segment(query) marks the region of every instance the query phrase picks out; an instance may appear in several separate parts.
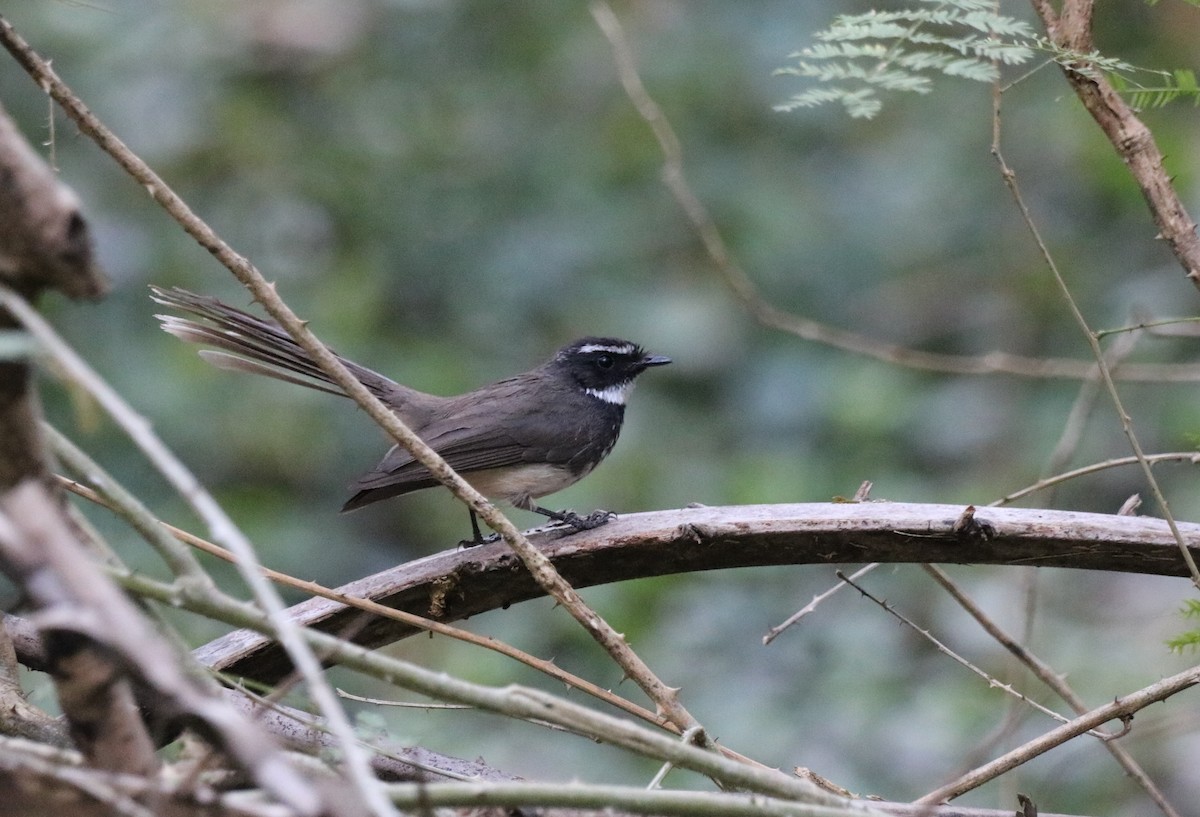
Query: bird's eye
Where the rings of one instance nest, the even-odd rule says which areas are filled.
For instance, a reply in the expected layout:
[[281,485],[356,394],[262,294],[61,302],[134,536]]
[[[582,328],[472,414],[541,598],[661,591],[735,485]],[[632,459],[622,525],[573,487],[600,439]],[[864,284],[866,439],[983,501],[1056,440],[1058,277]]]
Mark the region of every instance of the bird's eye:
[[596,364],[599,368],[607,370],[612,368],[614,364],[614,358],[610,355],[604,354],[596,358]]

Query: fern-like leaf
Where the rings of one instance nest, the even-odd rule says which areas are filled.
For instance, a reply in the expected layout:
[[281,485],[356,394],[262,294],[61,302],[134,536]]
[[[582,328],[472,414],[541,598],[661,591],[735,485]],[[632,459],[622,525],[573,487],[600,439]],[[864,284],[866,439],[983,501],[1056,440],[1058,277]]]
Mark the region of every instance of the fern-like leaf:
[[[1200,106],[1200,92],[1194,71],[1149,71],[1097,52],[1081,53],[1061,49],[1021,20],[996,13],[994,0],[910,0],[916,7],[838,16],[826,30],[814,34],[815,44],[791,55],[796,62],[775,72],[805,78],[826,86],[803,91],[775,109],[787,111],[840,101],[851,116],[872,118],[882,107],[881,91],[928,93],[940,74],[991,83],[999,78],[999,67],[1023,64],[1040,52],[1065,69],[1098,78],[1105,75],[1135,108],[1157,108],[1186,96]],[[1155,84],[1142,84],[1133,77],[1149,73],[1156,77]],[[1200,0],[1186,0],[1199,6]]]
[[1169,650],[1174,653],[1182,653],[1187,650],[1194,650],[1200,647],[1200,631],[1193,630],[1178,635],[1168,639],[1166,643]]
[[[1200,646],[1200,630],[1191,630],[1172,637],[1166,643],[1171,652],[1180,653],[1189,649],[1194,650]],[[1200,600],[1192,599],[1186,599],[1180,613],[1185,618],[1195,619],[1200,617]]]
[[918,7],[838,16],[828,28],[814,35],[816,43],[790,56],[797,62],[776,72],[802,77],[827,85],[823,90],[807,89],[776,109],[789,110],[840,101],[852,117],[874,117],[882,107],[879,91],[928,93],[937,75],[955,76],[990,83],[998,78],[997,64],[1017,64],[1029,60],[1034,52],[1020,40],[1033,40],[1035,35],[1028,23],[997,13],[991,0],[918,0]]

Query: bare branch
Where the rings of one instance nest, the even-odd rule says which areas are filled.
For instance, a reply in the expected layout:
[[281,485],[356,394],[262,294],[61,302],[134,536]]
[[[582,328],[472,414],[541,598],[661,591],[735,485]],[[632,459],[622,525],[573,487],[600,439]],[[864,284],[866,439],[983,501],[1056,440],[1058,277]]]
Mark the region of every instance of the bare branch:
[[[1159,233],[1156,237],[1166,240],[1189,279],[1200,289],[1200,240],[1196,223],[1177,194],[1170,175],[1164,167],[1165,159],[1150,130],[1101,73],[1084,64],[1060,66],[1077,96],[1108,138],[1140,188]],[[1090,54],[1096,50],[1092,35],[1093,0],[1064,0],[1058,16],[1046,0],[1035,0],[1033,4],[1053,42],[1065,51],[1077,54]]]
[[1041,736],[915,801],[919,804],[937,804],[960,795],[1071,739],[1114,719],[1123,719],[1150,705],[1200,683],[1200,667],[1194,667],[1130,694],[1121,697]]
[[[993,530],[990,538],[972,539],[956,536],[951,529],[963,510],[960,506],[873,502],[852,503],[705,507],[625,515],[601,529],[561,537],[562,531],[532,531],[531,538],[569,581],[581,587],[636,578],[692,571],[778,564],[850,564],[868,562],[1003,564],[1120,571],[1173,576],[1190,575],[1169,529],[1160,519],[1031,509],[980,509],[976,516]],[[437,603],[441,621],[453,621],[539,596],[543,593],[500,542],[464,550],[446,551],[345,585],[337,591],[426,616]],[[285,656],[267,638],[241,630],[201,647],[196,654],[205,665],[270,683],[290,671]],[[336,632],[362,613],[322,598],[295,605],[289,615],[302,624]],[[373,618],[355,637],[359,643],[376,647],[420,631],[398,622]],[[1192,543],[1200,543],[1200,524],[1180,524],[1181,533]]]
[[71,723],[73,736],[97,767],[146,774],[158,767],[153,744],[134,703],[132,682],[148,692],[152,713],[165,720],[184,718],[210,737],[278,799],[303,813],[317,814],[324,801],[312,787],[285,762],[267,736],[197,685],[180,667],[179,656],[153,631],[126,596],[101,574],[97,564],[75,538],[57,505],[40,483],[30,480],[0,496],[0,552],[5,570],[12,575],[39,610],[35,621],[44,638],[47,664],[58,685],[59,697]]
[[[618,786],[524,782],[507,779],[490,779],[486,782],[431,783],[426,781],[388,787],[391,798],[412,813],[491,815],[534,813],[548,817],[625,817],[632,814],[663,815],[752,815],[756,817],[825,817],[884,814],[896,817],[1012,817],[1012,808],[1003,810],[949,806],[935,807],[853,799],[835,807],[817,807],[792,801],[735,794],[675,791],[646,793],[644,789]],[[33,814],[68,813],[75,817],[109,817],[114,814],[146,815],[150,806],[157,817],[292,817],[296,812],[281,805],[267,804],[247,792],[220,793],[203,784],[185,790],[169,779],[154,780],[101,773],[78,766],[78,756],[68,751],[48,751],[37,744],[0,738],[0,786],[7,794],[0,806],[2,817]],[[1044,812],[1041,817],[1067,817]]]
[[5,792],[0,807],[1,817],[58,814],[73,817],[240,817],[301,817],[302,812],[284,805],[266,802],[260,797],[247,797],[241,792],[222,794],[202,785],[185,788],[166,778],[114,774],[81,766],[78,753],[66,750],[52,750],[43,745],[16,739],[0,738],[0,791]]
[[[478,761],[469,761],[414,746],[402,746],[390,741],[372,743],[372,768],[381,780],[390,782],[411,781],[452,780],[476,782],[507,781],[518,779]],[[299,710],[274,702],[265,702],[239,690],[226,690],[226,697],[230,703],[280,739],[289,748],[313,755],[337,751],[337,742],[322,719]]]
[[[1044,684],[1054,691],[1079,715],[1087,713],[1087,706],[1066,681],[1065,677],[1054,671],[1051,667],[1000,627],[941,569],[933,565],[923,565],[924,570],[993,638],[1006,649]],[[1182,817],[1145,771],[1121,744],[1111,739],[1114,735],[1105,735],[1102,744],[1127,773],[1136,781],[1167,817]]]
[[[940,652],[978,676],[988,683],[989,687],[998,689],[1053,719],[1063,723],[1067,722],[1067,718],[1053,711],[1015,689],[1012,685],[1001,681],[987,673],[956,652],[943,642],[934,636],[930,630],[921,627],[899,611],[897,607],[876,596],[839,570],[838,578],[860,592],[863,596],[876,604],[903,624],[909,627],[930,643]],[[1093,736],[1100,738],[1104,737],[1101,733],[1092,731]],[[932,566],[924,565],[927,569]]]
[[[993,141],[991,150],[1000,170],[1002,179],[1012,195],[1015,203],[1072,317],[1084,335],[1095,358],[1099,377],[1118,416],[1122,429],[1138,462],[1151,493],[1174,535],[1194,585],[1200,589],[1200,571],[1178,527],[1133,427],[1132,418],[1126,410],[1113,378],[1112,371],[1107,363],[1097,335],[1093,332],[1042,237],[1025,201],[1014,172],[1004,156],[1000,143],[1000,95],[998,88],[993,95]],[[1080,6],[1069,3],[1064,7],[1064,18],[1068,9]]]
[[[694,228],[704,248],[724,282],[754,319],[764,326],[795,335],[799,338],[888,363],[921,370],[962,375],[1005,374],[1031,378],[1070,379],[1088,380],[1096,376],[1096,366],[1089,361],[1058,358],[1031,358],[999,351],[977,356],[954,355],[908,348],[780,310],[763,298],[752,278],[735,260],[710,212],[687,181],[681,144],[671,125],[642,82],[635,61],[619,20],[606,1],[594,0],[589,5],[593,18],[610,44],[619,79],[634,108],[652,130],[663,156],[663,181]],[[1200,373],[1198,367],[1155,364],[1124,364],[1114,375],[1123,380],[1157,382],[1195,380]]]
[[[278,295],[253,264],[223,241],[159,176],[94,115],[48,65],[1,17],[0,42],[76,123],[146,189],[183,229],[222,263],[339,387],[453,494],[483,518],[520,557],[535,578],[610,655],[623,671],[644,690],[659,709],[685,732],[699,724],[678,698],[678,690],[662,682],[614,629],[579,597],[499,510],[455,472],[342,364]],[[279,617],[283,605],[258,572],[253,550],[214,502],[192,481],[185,495],[213,527],[214,538],[228,545],[239,556],[238,567],[263,607],[276,618],[280,641],[291,651],[315,698],[345,740],[350,771],[377,812],[390,813],[390,808],[380,800],[366,774],[365,761],[354,748],[350,728],[298,634]],[[695,732],[702,745],[712,745],[703,730]]]

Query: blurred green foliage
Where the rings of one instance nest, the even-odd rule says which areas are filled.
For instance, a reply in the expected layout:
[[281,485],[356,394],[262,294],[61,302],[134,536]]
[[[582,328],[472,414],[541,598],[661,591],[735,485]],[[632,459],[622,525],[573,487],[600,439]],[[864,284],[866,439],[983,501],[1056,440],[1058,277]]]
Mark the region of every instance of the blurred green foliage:
[[[553,506],[631,511],[701,504],[825,501],[873,479],[875,498],[983,504],[1044,475],[1079,384],[1005,377],[950,377],[887,366],[756,326],[729,293],[660,179],[661,153],[619,86],[608,46],[582,3],[425,0],[260,0],[166,3],[24,3],[3,12],[89,106],[271,280],[323,338],[349,357],[424,390],[452,394],[536,364],[564,341],[589,332],[628,336],[677,362],[642,379],[614,456],[583,483],[547,500]],[[797,81],[771,73],[842,8],[773,0],[618,3],[646,85],[680,134],[690,178],[741,263],[774,305],[885,341],[936,351],[1087,358],[1085,347],[989,157],[991,96],[981,84],[943,79],[926,98],[895,100],[872,122],[852,121],[834,109],[775,114]],[[102,305],[45,302],[60,331],[151,421],[251,535],[270,566],[332,585],[450,545],[468,533],[466,513],[437,491],[338,515],[346,484],[383,454],[385,439],[345,401],[213,370],[156,328],[146,284],[179,285],[246,305],[244,292],[60,114],[52,152],[64,178],[83,198],[116,290]],[[772,766],[808,766],[850,788],[899,800],[916,797],[958,771],[965,756],[985,758],[1050,724],[1028,716],[1007,744],[983,745],[1008,702],[848,591],[766,649],[760,636],[834,581],[825,567],[741,571],[654,579],[585,593],[723,742]],[[1044,68],[1004,94],[1003,147],[1056,259],[1096,329],[1193,312],[1196,294],[1160,241],[1131,178],[1053,68]],[[1184,581],[1043,571],[1032,644],[1095,704],[1183,667],[1164,647],[1188,588]],[[649,765],[577,740],[478,714],[385,712],[394,735],[536,778],[645,781]],[[1077,742],[1025,767],[1018,784],[1048,810],[1136,814],[1149,807],[1096,743]],[[1100,46],[1132,63],[1171,70],[1193,65],[1197,10],[1128,2],[1100,10]],[[468,623],[611,686],[621,680],[577,626],[543,600]],[[45,395],[52,418],[169,521],[196,524],[127,441],[104,422],[88,424],[49,376]],[[1178,803],[1197,802],[1197,716],[1174,701],[1163,718],[1147,712],[1126,742]],[[993,672],[1010,675],[1005,656],[912,568],[882,569],[870,581],[882,594]],[[1123,393],[1147,451],[1190,449],[1200,420],[1195,385],[1124,385]],[[1197,111],[1189,105],[1148,112],[1186,202],[1199,212]],[[526,670],[441,640],[413,639],[393,652],[486,682],[545,684]],[[1133,469],[1108,472],[1030,502],[1109,513],[1144,486]],[[954,572],[1011,631],[1022,629],[1022,571],[960,568]],[[36,143],[47,139],[48,102],[10,60],[0,72],[0,98]],[[1101,398],[1070,465],[1128,453],[1110,406]],[[1200,516],[1193,469],[1169,465],[1158,472],[1180,517]],[[1143,338],[1131,360],[1188,362],[1197,356],[1189,336]],[[92,513],[132,566],[162,572],[126,529]],[[1008,784],[990,786],[964,802],[1004,808],[1013,804]],[[398,693],[335,672],[337,682],[384,698]],[[198,643],[220,628],[179,615]]]

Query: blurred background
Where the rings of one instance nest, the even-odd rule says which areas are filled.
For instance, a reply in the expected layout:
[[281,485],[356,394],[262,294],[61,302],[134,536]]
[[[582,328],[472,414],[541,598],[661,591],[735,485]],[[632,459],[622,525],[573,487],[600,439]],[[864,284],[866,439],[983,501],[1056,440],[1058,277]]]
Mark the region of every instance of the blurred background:
[[[1068,381],[938,375],[891,366],[758,327],[730,293],[661,180],[661,151],[619,86],[609,46],[582,3],[463,0],[254,0],[164,3],[101,0],[18,5],[3,12],[85,102],[268,278],[323,339],[348,357],[423,390],[451,395],[530,367],[581,334],[628,336],[676,362],[641,379],[615,454],[584,482],[546,500],[549,506],[634,511],[704,504],[826,501],[872,479],[875,499],[985,504],[1044,476],[1080,386]],[[691,182],[747,272],[775,306],[891,343],[948,353],[1088,358],[1088,352],[990,158],[991,94],[984,84],[942,79],[928,97],[892,97],[874,121],[849,120],[839,108],[774,113],[802,81],[772,74],[834,16],[871,5],[649,0],[616,4],[646,85],[679,133]],[[146,285],[180,285],[246,307],[249,296],[62,115],[54,115],[53,161],[84,201],[115,291],[98,306],[47,299],[43,307],[63,334],[147,417],[249,533],[269,566],[332,585],[450,546],[469,534],[466,514],[445,492],[428,492],[339,516],[348,483],[384,453],[385,438],[348,401],[215,370],[156,327]],[[832,567],[793,567],[667,577],[584,592],[720,741],[773,767],[806,766],[857,792],[906,801],[1052,725],[1024,712],[1014,735],[994,740],[1009,702],[853,592],[843,592],[767,648],[762,634],[835,582]],[[1042,67],[1004,94],[1003,147],[1049,247],[1094,328],[1194,314],[1197,294],[1160,241],[1135,184],[1054,67]],[[1197,656],[1169,654],[1163,641],[1188,626],[1176,612],[1190,592],[1187,581],[1066,571],[955,567],[950,570],[1008,630],[1021,635],[1095,706],[1185,668]],[[389,732],[400,740],[485,761],[531,779],[646,782],[655,766],[582,740],[479,714],[383,710]],[[1076,740],[960,802],[1010,808],[1019,789],[1053,811],[1144,815],[1152,807],[1095,741]],[[1132,1],[1101,9],[1096,35],[1103,51],[1157,69],[1196,68],[1200,10],[1171,0],[1152,7]],[[50,417],[167,520],[204,533],[120,433],[46,376],[45,399]],[[1049,700],[914,567],[884,567],[867,585],[983,667]],[[1200,801],[1200,735],[1194,700],[1182,697],[1141,715],[1125,743],[1178,805]],[[610,687],[620,675],[564,613],[540,600],[467,622]],[[1121,391],[1146,451],[1189,451],[1200,426],[1197,384],[1125,384]],[[1191,213],[1200,213],[1198,112],[1187,101],[1146,113]],[[441,640],[413,639],[392,652],[484,683],[548,683],[500,658]],[[1025,504],[1111,513],[1144,485],[1133,468],[1110,470]],[[49,102],[7,57],[0,62],[0,99],[36,144],[49,140]],[[1129,454],[1110,404],[1100,398],[1068,466]],[[1179,518],[1200,517],[1194,468],[1172,464],[1156,471]],[[1191,362],[1197,342],[1180,332],[1140,339],[1129,361]],[[91,513],[130,565],[160,575],[164,569],[124,528]],[[177,619],[197,645],[223,631],[217,624],[180,614]],[[337,684],[376,697],[412,697],[335,671]],[[677,771],[668,785],[708,786]],[[1003,3],[1005,14],[1029,16],[1022,3]]]

